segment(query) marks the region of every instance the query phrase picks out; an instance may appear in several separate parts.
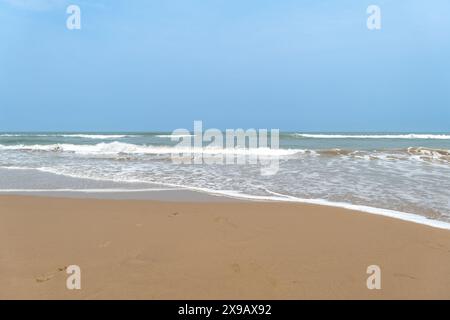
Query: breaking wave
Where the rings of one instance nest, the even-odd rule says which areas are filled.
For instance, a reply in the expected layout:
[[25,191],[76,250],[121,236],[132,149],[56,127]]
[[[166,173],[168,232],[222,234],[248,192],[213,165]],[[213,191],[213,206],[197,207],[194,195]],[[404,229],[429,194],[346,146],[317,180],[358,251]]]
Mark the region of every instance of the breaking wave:
[[0,134],[0,137],[53,137],[74,138],[95,139],[101,139],[99,140],[108,139],[117,139],[129,137],[135,137],[135,135],[118,135],[96,134]]
[[446,140],[450,140],[450,135],[438,134],[369,134],[364,135],[352,134],[313,134],[299,133],[295,133],[294,136],[305,138],[330,139],[431,139]]
[[296,149],[281,149],[259,148],[252,148],[248,149],[242,148],[215,148],[211,147],[197,148],[190,148],[163,146],[154,146],[138,145],[119,142],[113,142],[109,143],[101,143],[93,145],[60,144],[44,145],[0,145],[0,150],[38,151],[49,152],[69,152],[78,154],[93,155],[140,154],[179,154],[186,153],[197,154],[201,153],[206,154],[222,154],[245,155],[276,156],[286,156],[295,154],[304,150]]
[[370,150],[350,150],[334,148],[330,149],[315,150],[294,148],[290,149],[250,148],[228,148],[206,147],[201,148],[189,147],[141,145],[115,141],[107,143],[104,142],[92,145],[68,144],[46,144],[26,145],[22,144],[16,145],[4,145],[0,144],[0,150],[12,150],[28,152],[64,152],[85,155],[101,155],[112,156],[128,154],[133,155],[160,155],[183,154],[229,155],[264,156],[268,157],[272,156],[287,157],[313,156],[334,157],[351,157],[356,159],[393,161],[396,160],[417,160],[431,162],[437,162],[446,164],[450,164],[450,150],[421,147],[411,147],[404,149]]

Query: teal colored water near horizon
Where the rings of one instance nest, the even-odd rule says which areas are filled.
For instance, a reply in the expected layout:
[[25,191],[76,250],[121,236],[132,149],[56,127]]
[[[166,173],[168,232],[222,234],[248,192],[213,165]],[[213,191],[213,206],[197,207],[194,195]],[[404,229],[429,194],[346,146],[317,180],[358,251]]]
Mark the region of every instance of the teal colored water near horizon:
[[[280,147],[284,148],[295,147],[302,147],[314,149],[324,149],[341,148],[346,147],[350,149],[355,149],[359,148],[365,150],[374,149],[420,147],[441,148],[450,149],[450,132],[334,132],[302,132],[280,131]],[[78,144],[93,144],[104,141],[121,141],[144,145],[147,144],[173,144],[170,138],[173,132],[141,132],[135,131],[99,132],[90,131],[92,132],[0,132],[0,144],[8,145],[21,144],[42,144],[63,143],[68,142]]]

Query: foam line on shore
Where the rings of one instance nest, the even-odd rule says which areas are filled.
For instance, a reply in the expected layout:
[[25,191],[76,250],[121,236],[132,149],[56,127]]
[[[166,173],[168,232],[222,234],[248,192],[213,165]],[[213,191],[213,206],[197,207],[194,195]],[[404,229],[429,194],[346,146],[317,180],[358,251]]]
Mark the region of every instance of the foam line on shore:
[[378,215],[415,223],[441,229],[450,230],[450,223],[431,219],[416,214],[397,211],[393,210],[360,205],[356,205],[342,202],[335,202],[323,199],[307,199],[279,194],[267,190],[265,190],[275,195],[272,197],[243,194],[235,191],[222,191],[210,190],[199,188],[187,188],[196,191],[218,194],[237,199],[244,199],[256,201],[277,201],[284,202],[301,203],[325,206],[334,207]]
[[305,199],[281,194],[267,190],[267,192],[273,194],[273,196],[266,196],[250,195],[228,190],[214,190],[196,187],[189,187],[166,183],[158,183],[161,185],[165,185],[172,188],[148,189],[44,189],[39,190],[29,189],[10,189],[0,190],[0,193],[17,193],[21,192],[25,193],[54,192],[58,193],[63,192],[106,193],[139,192],[174,191],[178,191],[187,190],[210,194],[211,195],[218,195],[235,199],[258,201],[302,203],[340,208],[361,212],[373,214],[415,223],[441,229],[450,230],[450,223],[431,219],[416,214],[403,212],[387,209],[373,207],[361,205],[357,205],[341,202],[335,202],[323,199]]
[[[384,216],[442,229],[450,230],[450,223],[442,221],[430,219],[426,217],[411,213],[362,205],[358,205],[341,202],[335,202],[324,199],[308,199],[291,196],[278,193],[265,189],[263,189],[274,196],[262,196],[245,194],[232,190],[217,190],[205,188],[181,185],[164,182],[149,182],[137,180],[124,180],[120,181],[108,179],[85,177],[72,174],[62,173],[52,171],[40,168],[35,170],[68,177],[98,181],[122,183],[144,183],[152,185],[166,186],[172,188],[178,188],[178,190],[189,190],[214,195],[218,195],[230,198],[258,201],[274,201],[287,202],[302,203],[334,207]],[[57,192],[62,189],[50,189],[42,192]],[[148,189],[137,189],[150,192],[157,190],[152,188]],[[114,192],[121,192],[118,190],[131,190],[129,189],[114,189]],[[11,193],[23,192],[18,189],[10,192]]]
[[116,189],[112,188],[104,189],[70,189],[64,188],[66,189],[0,189],[0,194],[3,193],[54,193],[52,192],[59,193],[59,192],[66,193],[129,193],[144,192],[173,191],[177,191],[186,190],[181,188],[177,189],[171,188],[159,188],[137,189]]

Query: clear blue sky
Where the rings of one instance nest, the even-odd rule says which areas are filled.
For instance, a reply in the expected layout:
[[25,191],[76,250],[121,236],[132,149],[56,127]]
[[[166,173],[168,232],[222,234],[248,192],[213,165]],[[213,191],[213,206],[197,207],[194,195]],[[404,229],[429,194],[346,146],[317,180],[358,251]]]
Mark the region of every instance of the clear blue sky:
[[[207,128],[275,128],[298,131],[450,131],[450,1],[446,0],[340,0],[151,0],[82,0],[0,0],[0,131],[113,131],[120,130],[143,131],[191,128],[193,120],[202,120]],[[382,30],[372,32],[366,28],[366,9],[369,4],[378,4],[382,11]],[[82,12],[82,30],[66,30],[67,4],[78,4]]]

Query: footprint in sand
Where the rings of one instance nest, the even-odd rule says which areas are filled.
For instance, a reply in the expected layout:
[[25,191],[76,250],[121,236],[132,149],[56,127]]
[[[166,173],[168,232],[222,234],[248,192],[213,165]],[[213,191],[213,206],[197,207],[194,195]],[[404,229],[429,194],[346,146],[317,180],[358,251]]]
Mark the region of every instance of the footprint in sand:
[[418,279],[417,278],[413,276],[407,274],[399,273],[394,273],[394,276],[397,277],[406,278],[414,280]]
[[179,215],[179,213],[177,212],[175,212],[168,215],[170,217],[174,217]]
[[48,281],[52,279],[56,275],[52,274],[47,274],[49,275],[44,275],[36,277],[36,282],[40,283]]
[[231,266],[232,270],[236,273],[240,273],[241,269],[239,264],[237,263],[233,263]]
[[63,267],[61,267],[57,268],[55,272],[51,272],[43,275],[38,276],[35,278],[36,282],[41,283],[48,281],[54,278],[58,272],[61,272],[66,270],[68,268],[65,266]]

